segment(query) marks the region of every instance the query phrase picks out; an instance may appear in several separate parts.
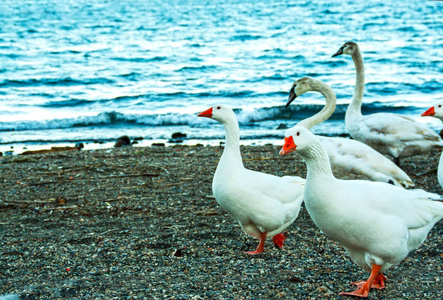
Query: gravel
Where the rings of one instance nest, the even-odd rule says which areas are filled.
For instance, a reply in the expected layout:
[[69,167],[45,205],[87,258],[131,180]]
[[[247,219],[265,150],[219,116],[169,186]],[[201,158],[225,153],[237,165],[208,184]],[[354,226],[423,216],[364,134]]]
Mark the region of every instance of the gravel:
[[[339,299],[338,292],[354,290],[349,282],[366,279],[369,274],[358,267],[348,256],[340,245],[326,237],[315,227],[303,206],[299,218],[286,230],[287,238],[283,250],[275,249],[268,240],[263,255],[248,256],[242,251],[255,249],[258,241],[244,234],[239,227],[217,204],[211,193],[212,177],[223,149],[219,147],[187,146],[169,147],[133,147],[1,157],[0,200],[0,295],[8,299]],[[443,299],[443,225],[441,221],[434,227],[424,244],[398,265],[387,271],[387,287],[383,291],[371,290],[369,299]],[[266,145],[241,147],[246,167],[277,175],[306,175],[305,165],[296,155],[278,156],[279,147]],[[442,190],[437,182],[435,170],[438,163],[439,153],[403,159],[403,168],[416,183],[416,187],[441,194]]]

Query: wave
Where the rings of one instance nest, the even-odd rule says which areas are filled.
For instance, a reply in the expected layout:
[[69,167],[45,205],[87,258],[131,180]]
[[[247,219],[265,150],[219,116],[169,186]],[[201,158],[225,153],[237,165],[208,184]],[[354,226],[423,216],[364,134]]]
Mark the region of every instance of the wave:
[[250,90],[232,91],[228,90],[228,91],[221,90],[219,91],[210,92],[202,91],[193,91],[187,92],[179,91],[149,94],[150,95],[144,94],[124,95],[111,98],[90,100],[86,99],[57,99],[51,100],[57,96],[44,93],[35,93],[34,96],[40,96],[49,99],[41,104],[34,104],[32,106],[48,108],[75,108],[88,106],[94,104],[106,105],[109,103],[126,103],[124,104],[133,103],[130,105],[137,105],[140,101],[150,103],[160,101],[167,101],[178,98],[182,99],[207,98],[213,99],[222,98],[244,98],[255,97],[268,98],[279,97],[279,98],[288,96],[286,92],[280,92],[258,93],[255,91]]
[[75,86],[80,85],[103,84],[111,84],[116,83],[112,80],[107,78],[88,78],[83,80],[75,79],[68,77],[64,78],[57,79],[49,78],[36,79],[16,80],[11,80],[7,79],[0,82],[0,87],[6,87],[4,88],[15,87],[25,87],[46,86]]
[[[187,114],[174,113],[158,114],[127,114],[114,111],[110,111],[91,116],[82,116],[74,118],[43,120],[38,120],[10,122],[0,122],[0,131],[15,131],[38,130],[61,129],[77,127],[118,126],[189,126],[194,127],[209,126],[213,126],[213,123],[197,117],[198,112]],[[253,109],[244,109],[238,108],[234,109],[237,115],[239,123],[243,125],[252,125],[260,122],[273,121],[277,122],[290,121],[298,121],[314,115],[322,109],[324,105],[310,104],[298,104],[287,107],[281,106],[265,107]],[[363,107],[363,113],[373,113],[385,111],[402,113],[407,110],[407,107],[389,107],[388,111],[383,103],[373,103]],[[343,120],[347,105],[341,104],[336,107],[336,110],[329,120]]]
[[164,126],[187,125],[191,125],[198,122],[194,120],[197,119],[196,115],[189,114],[185,115],[171,113],[167,114],[146,115],[130,114],[125,114],[113,111],[111,112],[106,112],[93,116],[83,116],[75,118],[55,119],[49,120],[6,122],[0,122],[0,131],[16,131],[37,130],[60,129],[75,127],[88,127],[116,125],[129,125],[152,126]]
[[239,34],[234,36],[229,40],[234,41],[242,41],[257,40],[262,38],[262,36],[261,35],[245,34]]
[[203,65],[199,66],[185,66],[179,69],[178,68],[178,72],[186,71],[189,72],[205,72],[218,69],[217,68],[217,66],[213,65]]
[[[252,110],[243,110],[238,112],[237,115],[239,122],[245,124],[253,122],[270,121],[282,121],[301,120],[312,116],[318,112],[324,107],[323,105],[309,104],[298,104],[296,105],[292,105],[287,108],[284,106],[265,107],[259,108]],[[342,107],[342,105],[338,105],[336,110],[330,119],[337,119],[344,118],[345,107]]]
[[118,57],[112,58],[112,60],[126,62],[145,63],[154,62],[158,62],[168,60],[168,57],[164,56],[155,56],[150,58],[140,57],[132,57],[128,58],[122,57]]
[[388,81],[374,82],[368,82],[365,86],[368,92],[381,95],[395,95],[405,93],[405,91],[409,91],[420,92],[424,94],[431,93],[441,90],[441,82],[433,79],[422,79],[421,81],[411,82],[392,82]]
[[53,54],[58,54],[56,55],[63,54],[79,54],[83,53],[81,51],[73,50],[66,50],[64,51],[51,51],[48,53]]

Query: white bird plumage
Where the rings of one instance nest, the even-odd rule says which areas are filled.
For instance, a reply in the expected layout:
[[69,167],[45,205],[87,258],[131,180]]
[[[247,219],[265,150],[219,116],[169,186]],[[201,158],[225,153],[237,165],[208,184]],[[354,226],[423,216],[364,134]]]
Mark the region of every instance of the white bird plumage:
[[304,201],[307,211],[318,228],[328,236],[342,244],[350,256],[360,267],[372,273],[366,282],[354,282],[358,287],[357,291],[340,294],[366,297],[371,287],[382,289],[386,278],[382,273],[405,258],[411,250],[418,248],[423,242],[435,223],[443,218],[443,203],[435,200],[441,200],[441,196],[421,190],[408,190],[385,183],[360,180],[342,180],[334,177],[330,165],[329,159],[325,149],[317,137],[304,127],[296,126],[287,130],[285,136],[285,143],[280,153],[282,155],[295,151],[303,158],[307,166],[307,174],[304,195]]
[[443,142],[439,135],[425,125],[405,116],[391,113],[376,113],[368,115],[362,115],[361,109],[363,98],[365,82],[364,75],[364,65],[363,58],[357,43],[353,42],[346,42],[332,57],[344,54],[352,56],[356,71],[356,84],[353,98],[346,112],[345,119],[346,128],[353,138],[367,144],[382,153],[391,155],[398,166],[400,163],[400,158],[420,154],[426,153],[433,149],[443,147]]
[[[437,104],[431,107],[423,113],[422,114],[421,116],[430,116],[435,117],[439,119],[443,122],[443,103],[437,103]],[[437,178],[440,185],[443,189],[443,151],[440,157],[438,166],[437,171]]]
[[[369,146],[356,140],[338,137],[330,137],[318,136],[323,145],[326,149],[329,157],[334,175],[337,177],[349,176],[350,174],[374,181],[392,183],[399,186],[411,187],[415,185],[407,174],[390,160]],[[314,126],[326,120],[332,115],[335,110],[336,104],[336,96],[333,90],[327,84],[309,77],[304,77],[294,82],[291,88],[287,106],[297,97],[307,92],[312,91],[321,93],[325,98],[326,104],[322,110],[313,116],[299,122],[297,126],[303,126],[310,130]]]
[[219,205],[229,213],[240,225],[244,232],[260,240],[257,250],[246,253],[255,254],[263,252],[265,239],[272,237],[275,245],[281,248],[285,237],[281,232],[294,222],[298,215],[303,198],[303,194],[305,179],[294,176],[287,176],[281,177],[246,169],[243,164],[239,145],[240,141],[239,125],[235,114],[231,108],[221,105],[209,108],[197,116],[211,118],[223,124],[226,136],[225,148],[216,169],[212,184],[213,193]]

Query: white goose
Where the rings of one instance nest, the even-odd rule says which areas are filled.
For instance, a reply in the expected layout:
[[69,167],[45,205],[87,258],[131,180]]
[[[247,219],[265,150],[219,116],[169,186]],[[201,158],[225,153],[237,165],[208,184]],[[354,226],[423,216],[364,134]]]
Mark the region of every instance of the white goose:
[[[443,104],[439,103],[425,111],[421,116],[432,116],[437,118],[443,121]],[[437,178],[440,185],[443,189],[443,151],[442,153],[439,162],[437,172]]]
[[340,295],[367,297],[371,288],[384,289],[386,277],[382,273],[393,265],[402,261],[410,251],[419,247],[424,241],[428,233],[436,223],[443,218],[443,203],[434,200],[440,199],[439,195],[420,190],[408,190],[385,183],[360,180],[341,180],[334,177],[331,168],[327,152],[317,137],[303,126],[296,126],[286,131],[284,145],[279,154],[283,155],[295,151],[303,158],[307,166],[307,173],[304,200],[307,211],[318,228],[329,237],[341,243],[354,261],[361,267],[371,273],[369,280],[352,283],[358,286],[357,291],[340,293]]
[[376,113],[363,116],[361,110],[364,91],[364,65],[362,55],[356,42],[346,42],[332,57],[343,54],[347,54],[351,56],[354,62],[356,70],[356,84],[353,99],[346,112],[345,119],[346,127],[350,134],[353,138],[367,144],[382,153],[389,154],[394,157],[394,160],[398,166],[400,162],[400,157],[405,157],[425,153],[433,149],[443,147],[443,142],[439,135],[425,125],[417,122],[410,118],[398,114],[388,113]]
[[243,164],[239,144],[239,128],[236,116],[232,109],[218,104],[201,113],[197,116],[211,118],[223,124],[226,135],[225,147],[213,178],[212,189],[217,202],[224,209],[240,224],[244,232],[261,240],[255,251],[245,252],[249,254],[258,254],[263,252],[265,239],[272,236],[275,246],[282,248],[285,237],[281,232],[289,226],[298,216],[303,197],[304,184],[305,180],[299,177],[291,176],[280,177],[246,169]]
[[[333,171],[336,176],[340,177],[351,174],[358,175],[370,180],[391,183],[399,186],[412,187],[414,184],[407,174],[386,157],[367,145],[355,140],[337,137],[331,137],[317,136],[327,150]],[[319,92],[325,97],[326,103],[325,107],[317,114],[298,123],[297,126],[303,126],[309,129],[318,124],[328,119],[334,112],[336,105],[336,96],[332,89],[326,84],[322,82],[308,77],[304,77],[294,82],[291,88],[287,106],[297,97],[307,92],[312,91]]]

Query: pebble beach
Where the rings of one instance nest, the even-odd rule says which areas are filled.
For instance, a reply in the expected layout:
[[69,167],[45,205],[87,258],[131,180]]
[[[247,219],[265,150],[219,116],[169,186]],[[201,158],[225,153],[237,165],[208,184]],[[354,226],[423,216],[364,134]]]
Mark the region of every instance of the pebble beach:
[[[222,152],[222,146],[191,146],[149,147],[129,147],[10,156],[1,158],[0,219],[0,296],[9,295],[18,299],[340,299],[353,298],[338,296],[339,292],[355,290],[349,282],[367,279],[368,273],[359,268],[349,257],[340,245],[326,237],[316,228],[303,206],[298,218],[286,231],[287,238],[283,250],[276,249],[268,239],[264,253],[256,256],[247,255],[243,251],[254,250],[259,241],[245,235],[235,222],[218,205],[212,195],[211,187],[212,177]],[[372,289],[368,299],[443,299],[443,222],[435,226],[422,246],[403,261],[386,272],[388,286],[383,291]],[[278,156],[279,146],[269,144],[262,146],[242,146],[241,150],[246,168],[283,176],[295,174],[305,178],[307,168],[297,155]],[[437,182],[436,169],[440,153],[402,159],[402,167],[419,188],[441,194],[442,190]]]

